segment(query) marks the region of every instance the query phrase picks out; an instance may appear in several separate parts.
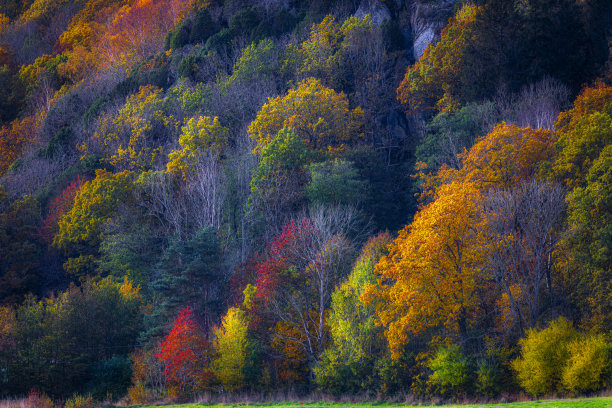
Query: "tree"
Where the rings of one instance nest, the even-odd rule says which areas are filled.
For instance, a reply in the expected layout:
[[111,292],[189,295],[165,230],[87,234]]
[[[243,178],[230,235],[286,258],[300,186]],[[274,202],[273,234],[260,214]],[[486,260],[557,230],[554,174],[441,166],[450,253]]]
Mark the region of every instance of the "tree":
[[473,38],[473,27],[476,17],[480,10],[476,5],[465,4],[448,23],[441,33],[441,39],[437,44],[428,46],[418,62],[407,69],[405,76],[397,90],[398,99],[411,111],[416,111],[422,109],[434,109],[438,111],[452,111],[458,109],[462,103],[461,74],[465,65],[464,56],[464,51]]
[[468,360],[459,347],[455,344],[447,347],[440,347],[433,358],[428,362],[428,366],[432,371],[427,383],[434,387],[436,391],[444,395],[457,395],[457,393],[466,391],[472,378],[472,371]]
[[21,387],[23,393],[32,386],[59,397],[65,397],[85,386],[91,378],[92,370],[99,361],[111,359],[114,355],[125,356],[134,348],[142,321],[141,308],[144,302],[139,290],[126,280],[123,284],[114,283],[108,278],[94,282],[90,280],[84,282],[80,288],[73,285],[53,298],[37,301],[30,296],[17,311],[17,345],[19,353],[8,373],[9,378]]
[[411,225],[404,228],[389,249],[389,255],[383,257],[376,266],[376,272],[380,275],[379,286],[369,285],[362,297],[366,305],[376,301],[376,315],[386,328],[385,335],[394,358],[399,357],[400,346],[408,342],[410,334],[416,335],[429,328],[443,326],[462,341],[467,341],[470,328],[477,320],[481,310],[481,291],[487,280],[481,269],[484,259],[479,248],[484,244],[476,229],[480,221],[479,204],[483,198],[474,184],[467,182],[462,184],[452,183],[439,187],[435,201],[422,208],[416,215]]
[[200,321],[204,330],[210,330],[222,311],[225,277],[220,266],[220,251],[215,229],[205,228],[192,236],[183,238],[179,237],[172,238],[155,268],[156,276],[151,285],[154,294],[158,299],[160,303],[151,317],[153,321],[151,330],[148,335],[154,337],[158,335],[159,331],[163,331],[170,319],[174,315],[183,307],[188,306],[192,315]]
[[250,347],[248,335],[248,318],[244,311],[237,308],[231,307],[227,312],[222,321],[222,326],[215,329],[214,332],[215,339],[213,343],[215,351],[218,357],[213,362],[213,371],[223,386],[226,391],[233,392],[237,391],[245,387],[246,367],[248,363]]
[[[552,270],[555,259],[555,250],[562,236],[561,219],[566,207],[564,189],[558,185],[533,181],[528,183],[523,182],[507,190],[491,190],[485,199],[484,208],[485,225],[482,230],[485,238],[488,262],[497,283],[510,307],[506,312],[507,325],[518,326],[518,332],[522,333],[525,328],[532,328],[536,325],[544,305],[554,303],[553,292]],[[543,301],[546,294],[549,302]],[[506,327],[506,332],[513,331]]]
[[255,151],[260,152],[282,128],[292,129],[310,148],[324,151],[330,148],[337,148],[345,144],[351,144],[363,138],[362,128],[363,113],[359,107],[350,111],[348,100],[344,93],[337,94],[333,89],[325,88],[318,79],[310,78],[300,82],[297,88],[292,89],[283,97],[270,98],[267,103],[263,106],[255,119],[249,126],[249,134],[258,144]]
[[0,175],[4,175],[12,164],[17,160],[26,149],[33,144],[35,140],[38,121],[35,116],[29,116],[19,120],[15,120],[8,125],[0,127]]
[[379,374],[375,365],[388,353],[382,327],[376,322],[376,308],[374,304],[364,305],[360,299],[367,286],[376,283],[374,267],[380,258],[387,253],[387,246],[393,242],[389,233],[382,233],[369,239],[364,246],[347,279],[334,289],[332,297],[328,321],[332,343],[325,350],[321,357],[319,364],[314,370],[317,384],[322,388],[335,394],[357,393],[376,389]]
[[59,230],[53,241],[53,245],[69,254],[80,253],[95,253],[102,238],[102,227],[117,211],[120,205],[124,205],[128,202],[132,189],[132,173],[126,171],[116,174],[110,173],[105,170],[97,170],[95,180],[85,182],[75,197],[73,207],[59,220]]
[[28,196],[11,204],[4,212],[0,213],[0,304],[14,304],[20,302],[27,293],[36,293],[40,287],[43,270],[40,261],[42,257],[44,247],[38,235],[38,228],[40,220],[40,211],[38,201],[32,197]]
[[211,379],[210,365],[211,359],[211,344],[204,336],[196,321],[190,308],[186,306],[175,319],[171,330],[161,343],[160,348],[156,355],[159,361],[165,363],[164,375],[166,375],[171,386],[176,387],[179,393],[188,392],[204,389]]
[[290,362],[304,363],[311,368],[315,365],[327,342],[329,329],[326,319],[333,289],[338,280],[345,276],[350,261],[354,243],[347,237],[356,228],[355,211],[341,209],[321,210],[310,218],[305,218],[298,221],[293,220],[284,226],[281,232],[269,245],[267,259],[257,265],[256,296],[263,302],[264,313],[268,314],[274,322],[272,344]]
[[518,342],[521,349],[521,355],[511,363],[516,372],[518,381],[523,388],[533,395],[540,395],[558,390],[560,385],[564,365],[570,356],[568,348],[569,343],[578,337],[578,333],[567,319],[562,317],[550,323],[548,327],[542,330],[534,329],[527,330],[527,336]]
[[609,249],[612,245],[611,217],[609,209],[612,201],[612,175],[610,168],[612,149],[612,87],[600,84],[585,89],[576,99],[572,108],[560,114],[555,128],[559,135],[556,147],[559,153],[552,167],[555,178],[565,184],[569,190],[568,197],[568,219],[571,231],[562,244],[565,257],[558,259],[558,266],[564,273],[567,287],[571,289],[571,297],[583,316],[583,323],[595,331],[606,332],[611,324],[612,301],[609,296],[612,283],[612,257]]
[[85,179],[81,176],[76,177],[78,178],[73,179],[49,205],[49,213],[42,223],[41,232],[42,237],[48,242],[52,243],[53,239],[59,230],[58,222],[72,207],[77,194],[85,182]]
[[162,48],[165,36],[184,16],[192,4],[192,0],[165,0],[161,1],[145,0],[137,0],[132,3],[124,5],[116,14],[100,45],[104,50],[111,62],[128,65],[135,61],[140,61],[146,57],[157,52]]
[[486,135],[478,139],[471,149],[460,154],[458,158],[461,162],[461,168],[456,170],[443,167],[437,176],[444,181],[459,180],[477,183],[479,189],[500,188],[507,188],[520,182],[530,180],[539,174],[541,165],[554,157],[554,151],[555,135],[550,131],[543,129],[522,128],[502,122]]
[[334,159],[336,160],[313,164],[308,167],[311,179],[306,188],[306,193],[311,204],[328,205],[357,205],[364,199],[366,187],[365,183],[361,180],[357,171],[352,163],[344,160]]
[[317,159],[319,155],[307,146],[304,140],[298,136],[291,129],[283,128],[259,151],[259,163],[254,171],[250,184],[252,194],[250,198],[252,205],[263,214],[265,219],[275,225],[280,224],[282,219],[289,214],[297,212],[304,204],[305,198],[304,187],[307,182],[307,176],[305,166]]
[[227,147],[229,130],[221,125],[217,117],[212,118],[200,116],[197,121],[193,118],[188,121],[186,126],[182,128],[183,131],[179,138],[179,143],[183,149],[170,152],[168,156],[167,172],[180,175],[183,179],[187,179],[189,173],[193,172],[193,169],[198,161],[199,157],[209,151],[214,154],[221,155]]
[[125,104],[115,115],[106,114],[100,119],[98,128],[90,143],[98,142],[105,156],[104,161],[110,164],[119,170],[137,170],[146,171],[160,166],[159,162],[165,160],[165,150],[174,136],[178,133],[180,121],[167,112],[162,90],[154,86],[149,85],[141,87],[137,93],[127,97]]

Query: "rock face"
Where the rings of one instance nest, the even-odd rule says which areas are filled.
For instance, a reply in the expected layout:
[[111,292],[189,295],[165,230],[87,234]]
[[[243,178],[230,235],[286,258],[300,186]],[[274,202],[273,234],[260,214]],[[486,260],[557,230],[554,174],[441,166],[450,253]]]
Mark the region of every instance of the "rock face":
[[434,1],[418,0],[414,1],[406,1],[404,5],[409,14],[411,33],[411,37],[413,40],[413,52],[414,60],[418,60],[422,55],[428,44],[432,44],[438,41],[442,28],[446,25],[448,18],[452,16],[456,0],[440,0]]
[[357,10],[353,15],[358,18],[363,18],[364,16],[369,14],[372,21],[375,25],[381,25],[385,20],[389,20],[391,17],[391,13],[387,6],[383,2],[379,0],[363,0]]

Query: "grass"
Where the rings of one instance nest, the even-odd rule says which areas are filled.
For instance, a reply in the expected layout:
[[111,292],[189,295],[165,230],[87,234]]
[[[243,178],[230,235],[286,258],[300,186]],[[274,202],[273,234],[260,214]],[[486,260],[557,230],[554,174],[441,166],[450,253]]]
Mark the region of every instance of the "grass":
[[[429,405],[444,408],[612,408],[612,397],[597,397],[595,398],[559,399],[530,401],[506,403],[452,405]],[[320,403],[314,402],[293,402],[291,403],[264,403],[242,404],[210,404],[206,403],[186,404],[164,405],[164,408],[243,408],[247,407],[272,408],[374,408],[378,407],[391,408],[422,408],[428,405],[415,405],[397,404],[377,403],[373,404],[369,403],[332,403],[324,402]],[[157,408],[160,406],[133,406],[133,408]]]

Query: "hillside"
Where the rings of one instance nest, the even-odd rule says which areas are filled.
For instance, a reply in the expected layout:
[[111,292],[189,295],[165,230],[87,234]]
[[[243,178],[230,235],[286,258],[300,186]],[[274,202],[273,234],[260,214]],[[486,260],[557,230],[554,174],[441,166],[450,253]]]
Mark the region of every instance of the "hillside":
[[612,386],[612,59],[612,5],[606,0],[265,0],[5,0],[0,5],[0,397],[32,396],[39,406],[76,395],[135,404],[192,399],[203,393],[218,395],[285,392],[391,397],[410,394],[419,399],[496,398],[502,395],[586,395]]

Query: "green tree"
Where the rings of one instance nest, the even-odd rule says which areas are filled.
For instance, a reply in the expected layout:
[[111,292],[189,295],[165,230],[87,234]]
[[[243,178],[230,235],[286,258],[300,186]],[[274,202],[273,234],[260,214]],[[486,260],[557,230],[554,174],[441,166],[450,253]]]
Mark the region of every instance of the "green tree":
[[39,205],[35,198],[28,196],[11,204],[4,212],[0,213],[0,304],[15,304],[20,302],[28,292],[37,293],[42,277],[42,267],[41,262],[44,246],[38,235],[38,230],[41,219]]
[[185,307],[190,307],[197,319],[201,322],[203,329],[208,330],[212,328],[213,324],[221,313],[224,302],[225,277],[220,264],[220,250],[215,230],[211,228],[205,228],[189,238],[173,237],[155,268],[156,277],[151,284],[152,293],[159,303],[150,317],[149,330],[144,336],[148,339],[154,338],[166,331],[173,318]]
[[612,219],[610,211],[612,204],[612,86],[600,84],[586,89],[577,98],[572,109],[560,114],[556,127],[559,137],[556,147],[559,153],[553,165],[554,176],[565,183],[568,189],[568,219],[572,232],[563,243],[565,257],[559,259],[558,266],[565,272],[566,283],[573,301],[582,313],[584,324],[595,331],[606,332],[612,325],[612,300],[609,295],[612,290]]
[[428,367],[433,371],[429,377],[428,382],[438,393],[445,395],[457,395],[458,393],[467,391],[473,378],[473,374],[468,360],[461,350],[458,345],[451,345],[447,347],[442,347],[438,349],[434,357],[428,363]]
[[120,207],[129,205],[133,188],[132,173],[127,171],[115,174],[102,170],[97,170],[95,179],[84,184],[75,197],[73,207],[59,220],[59,230],[53,241],[53,245],[64,252],[69,258],[65,266],[68,272],[80,277],[93,272],[94,266],[94,259],[97,255],[98,249],[103,237],[103,228],[117,213]]
[[392,241],[389,233],[381,233],[367,241],[348,278],[336,288],[332,295],[331,308],[328,322],[333,343],[325,350],[318,365],[314,371],[317,384],[323,389],[336,394],[353,393],[375,390],[379,381],[376,363],[388,354],[382,326],[377,324],[375,313],[375,304],[365,305],[359,300],[367,285],[376,285],[374,267],[380,258],[387,253],[387,247]]
[[344,160],[337,159],[321,163],[316,163],[308,166],[311,179],[306,188],[306,194],[311,204],[342,205],[356,205],[363,201],[366,191],[365,183],[361,179],[353,163]]

